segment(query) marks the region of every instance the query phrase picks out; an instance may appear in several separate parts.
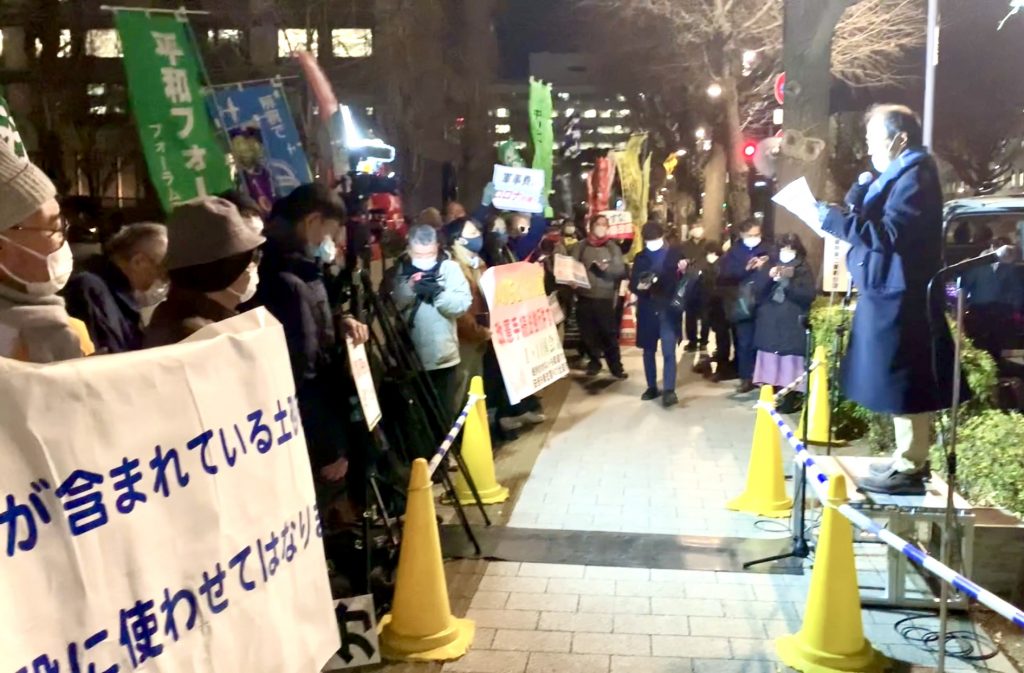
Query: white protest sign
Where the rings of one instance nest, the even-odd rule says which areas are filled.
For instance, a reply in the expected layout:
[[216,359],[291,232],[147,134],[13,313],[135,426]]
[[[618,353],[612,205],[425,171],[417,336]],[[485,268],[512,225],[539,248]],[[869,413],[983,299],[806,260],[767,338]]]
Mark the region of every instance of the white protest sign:
[[0,646],[0,670],[180,673],[270,673],[316,671],[338,650],[340,641],[332,604],[314,490],[283,329],[260,309],[204,329],[186,343],[140,352],[92,357],[50,365],[35,365],[0,359],[0,456]]
[[805,177],[801,177],[783,188],[773,197],[772,201],[788,210],[820,236],[824,237],[826,233],[822,230],[818,212],[817,202]]
[[545,175],[543,170],[517,167],[511,167],[498,164],[494,165],[493,182],[495,190],[492,203],[495,207],[504,210],[531,213],[539,213],[544,211],[544,201]]
[[331,658],[323,669],[324,673],[361,667],[367,665],[381,663],[381,659],[375,609],[372,595],[364,595],[335,601],[335,609],[341,640],[341,646],[336,654]]
[[349,362],[351,371],[364,416],[369,430],[372,431],[378,424],[382,418],[382,412],[380,407],[372,374],[366,352],[365,343],[355,347],[350,339],[346,339]]
[[585,267],[582,263],[571,256],[556,254],[554,260],[554,267],[553,272],[557,284],[561,284],[576,287],[590,288],[589,278]]
[[606,217],[609,223],[609,237],[616,240],[633,239],[635,234],[632,217],[632,215],[629,211],[613,210],[608,210],[599,212],[599,215]]
[[525,398],[568,374],[568,367],[547,295],[544,290],[543,269],[537,264],[520,262],[489,268],[481,278],[480,285],[489,306],[491,321],[492,341],[511,403],[516,404]]

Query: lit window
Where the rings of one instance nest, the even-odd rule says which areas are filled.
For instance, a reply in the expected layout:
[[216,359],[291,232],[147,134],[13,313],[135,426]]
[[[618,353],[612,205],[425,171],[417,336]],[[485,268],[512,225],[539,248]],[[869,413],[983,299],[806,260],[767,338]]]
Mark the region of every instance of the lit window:
[[496,109],[495,116],[499,118],[509,118],[509,109],[504,107]]
[[85,49],[86,55],[101,58],[118,58],[123,56],[120,40],[116,29],[94,29],[86,31]]
[[597,111],[594,109],[589,109],[583,112],[583,117],[588,119],[592,119],[597,117]]
[[620,94],[616,96],[618,102],[626,102],[626,97],[623,95]]
[[610,135],[615,133],[615,127],[609,126],[598,126],[597,129],[597,133],[604,135]]
[[373,30],[368,28],[336,28],[331,30],[332,48],[333,55],[338,58],[361,58],[371,56],[373,51]]
[[[61,58],[65,58],[70,56],[71,46],[71,30],[65,29],[60,31],[56,57]],[[36,57],[40,57],[43,52],[43,45],[41,39],[35,38],[35,53]],[[2,31],[0,31],[0,53],[2,53]]]
[[618,111],[618,115],[620,118],[627,117],[631,114],[631,110],[627,109],[621,109]]
[[556,111],[552,111],[551,116],[552,119],[558,118],[559,117],[559,113]]
[[207,32],[207,36],[210,42],[216,45],[227,44],[240,45],[242,36],[240,29],[212,29]]
[[568,101],[571,95],[567,92],[559,92],[557,95],[560,100]]
[[597,144],[597,148],[600,149],[613,149],[613,144],[611,143],[602,142]]
[[606,119],[611,118],[613,114],[613,110],[605,110],[601,112],[600,116],[602,119]]
[[89,114],[95,115],[124,114],[126,110],[126,96],[124,86],[115,84],[91,83],[86,88]]
[[508,124],[496,124],[494,128],[495,129],[495,133],[500,134],[507,134],[511,132],[511,126]]
[[374,107],[370,106],[372,107],[367,107],[365,108],[365,112],[367,116],[373,116],[375,112],[375,111]]
[[526,148],[528,144],[524,141],[520,141],[515,143],[516,148],[521,150]]
[[576,111],[574,107],[570,107],[565,110],[565,117],[569,117],[573,116]]
[[617,125],[613,127],[613,132],[617,134],[623,134],[628,132],[628,129],[627,129],[621,125]]
[[289,58],[294,51],[303,50],[307,51],[315,57],[318,56],[318,31],[314,30],[308,31],[303,28],[278,29],[278,58]]
[[581,142],[579,145],[580,149],[583,150],[593,149],[596,147],[595,143],[591,142]]

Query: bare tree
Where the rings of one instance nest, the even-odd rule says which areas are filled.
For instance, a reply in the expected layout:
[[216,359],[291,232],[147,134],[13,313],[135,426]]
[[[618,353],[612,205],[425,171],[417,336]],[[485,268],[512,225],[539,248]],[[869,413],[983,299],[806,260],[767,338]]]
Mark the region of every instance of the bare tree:
[[[746,202],[747,166],[742,154],[744,128],[767,112],[763,103],[781,63],[784,0],[578,0],[581,4],[603,10],[606,20],[624,21],[649,29],[654,22],[668,27],[671,43],[658,50],[658,71],[698,83],[690,89],[698,91],[714,82],[722,89],[718,98],[722,130],[728,152],[730,199],[734,216],[740,218],[750,211]],[[840,0],[824,4],[839,8],[834,38],[830,32],[833,76],[855,86],[890,84],[901,77],[893,62],[924,40],[922,3],[909,0]]]

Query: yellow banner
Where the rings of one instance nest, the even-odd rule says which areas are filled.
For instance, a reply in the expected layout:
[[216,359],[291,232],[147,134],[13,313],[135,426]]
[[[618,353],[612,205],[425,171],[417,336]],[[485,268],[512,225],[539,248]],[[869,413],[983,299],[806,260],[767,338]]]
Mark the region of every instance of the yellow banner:
[[614,153],[623,197],[627,209],[631,214],[634,227],[634,245],[631,254],[635,254],[643,244],[639,232],[647,218],[647,199],[649,187],[650,161],[649,157],[642,168],[640,159],[644,144],[647,138],[647,134],[637,134],[630,137],[625,150]]

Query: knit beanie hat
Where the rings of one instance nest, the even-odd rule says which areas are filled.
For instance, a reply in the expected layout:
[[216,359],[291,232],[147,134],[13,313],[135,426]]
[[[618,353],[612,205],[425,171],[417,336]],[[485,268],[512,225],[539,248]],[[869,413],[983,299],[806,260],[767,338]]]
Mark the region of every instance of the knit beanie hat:
[[43,206],[48,201],[56,197],[55,186],[43,171],[27,160],[17,156],[6,143],[0,142],[0,233],[24,221]]
[[220,197],[202,197],[184,203],[173,210],[167,222],[168,238],[168,248],[164,265],[170,270],[196,266],[224,259],[256,249],[267,240],[255,231],[242,217],[234,204]]

